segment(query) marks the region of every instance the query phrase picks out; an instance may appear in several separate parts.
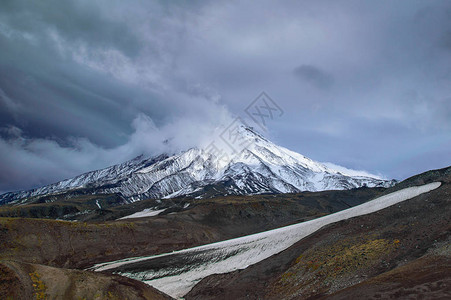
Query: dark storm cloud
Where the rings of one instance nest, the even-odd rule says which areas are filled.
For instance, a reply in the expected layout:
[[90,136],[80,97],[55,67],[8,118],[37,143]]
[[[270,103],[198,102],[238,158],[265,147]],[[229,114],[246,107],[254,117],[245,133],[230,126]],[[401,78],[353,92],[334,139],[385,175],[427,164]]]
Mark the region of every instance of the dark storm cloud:
[[[32,187],[123,161],[141,153],[151,154],[163,151],[176,151],[202,142],[208,134],[208,128],[229,121],[229,112],[243,116],[243,109],[262,91],[266,91],[286,113],[269,125],[269,137],[281,144],[319,161],[327,161],[392,177],[401,178],[431,168],[449,165],[451,133],[451,38],[451,4],[447,1],[287,1],[232,2],[218,1],[173,2],[161,1],[18,1],[1,1],[0,11],[0,191]],[[170,145],[162,143],[169,138]]]
[[441,46],[442,46],[449,51],[451,51],[451,31],[447,32],[445,32],[442,37],[440,41]]
[[306,81],[316,86],[321,89],[327,89],[331,86],[333,81],[332,77],[325,72],[311,65],[302,65],[294,69],[294,75],[300,78],[301,80]]
[[[58,51],[58,47],[48,34],[48,30],[56,30],[57,34],[64,34],[64,39],[73,42],[60,42],[72,47],[77,41],[100,47],[114,46],[122,49],[123,45],[112,38],[115,32],[120,32],[123,38],[128,35],[108,22],[102,26],[102,19],[96,11],[89,13],[79,5],[61,5],[59,1],[52,2],[48,1],[30,3],[17,1],[3,3],[0,17],[2,33],[0,40],[2,47],[2,55],[0,59],[0,86],[2,90],[2,99],[10,99],[6,102],[2,101],[4,108],[15,113],[16,125],[23,126],[30,135],[40,137],[55,135],[59,137],[70,135],[87,136],[100,143],[109,143],[100,133],[89,128],[102,128],[109,131],[113,135],[126,133],[125,124],[129,124],[130,116],[126,119],[123,112],[127,110],[127,98],[135,96],[130,94],[130,88],[120,88],[121,84],[76,64],[72,59],[63,57]],[[11,107],[7,102],[13,102],[16,107]]]
[[[177,93],[158,88],[165,85],[164,80],[147,79],[146,76],[153,76],[151,68],[145,70],[145,65],[164,60],[164,43],[152,43],[144,37],[137,37],[138,28],[132,27],[129,21],[108,14],[108,6],[96,4],[91,1],[78,1],[63,3],[59,1],[48,1],[28,3],[24,1],[5,2],[5,9],[1,10],[0,42],[2,49],[0,76],[1,99],[2,110],[9,112],[0,116],[3,123],[21,126],[29,136],[42,138],[53,136],[62,139],[68,136],[85,137],[103,146],[112,146],[126,139],[132,131],[130,124],[139,112],[147,114],[158,124],[168,117],[170,111],[187,111],[183,106],[195,106],[195,103],[172,105],[179,102]],[[145,41],[147,44],[141,56],[139,55]],[[156,48],[162,48],[159,54]]]
[[[162,29],[172,27],[157,20],[146,24],[146,29],[134,24],[134,13],[143,12],[140,7],[131,8],[127,5],[109,7],[110,2],[100,3],[89,1],[41,1],[37,2],[17,1],[7,1],[1,3],[0,16],[0,135],[2,139],[0,145],[0,191],[4,191],[32,187],[62,179],[93,169],[104,167],[133,157],[142,153],[152,154],[156,152],[180,150],[199,140],[186,130],[198,133],[202,132],[199,124],[221,118],[222,108],[211,102],[199,86],[194,99],[189,94],[176,92],[181,88],[173,87],[169,91],[166,85],[177,78],[165,78],[159,73],[171,68],[172,58],[165,57],[170,51],[171,43],[154,37],[152,30],[155,26],[163,36],[167,33]],[[162,141],[178,134],[183,136],[168,145],[172,149],[162,148]],[[192,122],[184,115],[197,115],[201,113],[203,120]],[[159,5],[153,4],[145,9],[152,11],[159,9]],[[147,20],[150,14],[140,16]]]
[[12,30],[16,30],[24,33],[31,34],[35,33],[40,34],[53,30],[67,40],[74,42],[84,43],[92,47],[104,48],[113,47],[130,56],[136,55],[141,47],[142,43],[138,36],[133,33],[133,29],[129,27],[126,23],[116,22],[105,15],[94,1],[64,1],[52,0],[40,1],[12,0],[6,0],[2,2],[2,8],[0,12],[0,17]]

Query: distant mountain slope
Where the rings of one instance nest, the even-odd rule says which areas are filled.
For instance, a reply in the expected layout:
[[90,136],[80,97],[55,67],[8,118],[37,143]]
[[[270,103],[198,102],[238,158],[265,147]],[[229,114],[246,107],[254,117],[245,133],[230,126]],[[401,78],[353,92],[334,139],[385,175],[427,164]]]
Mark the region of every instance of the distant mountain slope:
[[42,196],[56,194],[71,191],[77,191],[87,194],[121,194],[129,203],[147,198],[171,198],[179,196],[208,197],[222,195],[243,195],[265,193],[287,193],[305,191],[340,190],[365,186],[372,187],[387,187],[393,185],[395,181],[391,181],[365,176],[351,176],[335,170],[295,152],[274,144],[249,128],[240,125],[238,130],[239,138],[243,143],[249,145],[227,161],[205,149],[193,148],[179,154],[169,156],[163,155],[151,158],[138,157],[130,161],[104,169],[90,172],[50,185],[27,191],[6,193],[0,196],[0,204],[31,202]]

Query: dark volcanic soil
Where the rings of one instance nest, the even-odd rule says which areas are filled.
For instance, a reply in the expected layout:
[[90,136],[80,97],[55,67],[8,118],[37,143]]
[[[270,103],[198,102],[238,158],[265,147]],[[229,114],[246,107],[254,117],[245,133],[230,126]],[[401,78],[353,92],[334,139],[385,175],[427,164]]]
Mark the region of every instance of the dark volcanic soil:
[[[415,299],[451,299],[451,246],[451,172],[439,175],[443,185],[438,189],[372,214],[343,221],[326,227],[297,243],[288,249],[246,269],[226,274],[208,276],[191,290],[185,299],[313,299],[324,298],[351,299],[406,298],[413,295]],[[425,180],[431,182],[433,178],[429,177]]]
[[[18,206],[4,206],[0,210],[0,236],[0,295],[21,299],[37,298],[41,295],[58,298],[159,299],[166,296],[145,288],[145,284],[121,277],[67,269],[83,269],[98,263],[131,257],[152,255],[201,245],[263,231],[307,220],[360,204],[383,194],[405,187],[439,180],[444,183],[439,189],[373,214],[340,222],[326,227],[282,252],[244,270],[205,278],[187,295],[188,299],[300,299],[331,297],[339,299],[358,298],[362,295],[366,298],[403,297],[420,294],[424,299],[449,297],[449,284],[451,213],[451,168],[429,172],[412,178],[388,190],[363,188],[346,191],[332,191],[281,195],[233,196],[199,200],[190,199],[148,200],[128,205],[116,205],[122,201],[114,195],[105,195],[100,199],[79,195],[49,202]],[[166,209],[160,216],[116,221],[116,219],[156,205]],[[70,212],[77,222],[53,220]],[[103,207],[97,208],[97,199]]]
[[[359,189],[348,191],[333,191],[317,193],[307,193],[288,195],[268,195],[241,197],[226,197],[194,201],[187,208],[180,210],[183,205],[176,205],[176,209],[170,208],[161,215],[154,217],[103,222],[72,222],[33,218],[0,218],[0,259],[17,260],[66,268],[87,268],[97,263],[135,256],[151,255],[168,252],[246,235],[306,220],[362,203],[380,194],[384,189]],[[99,210],[97,218],[115,219],[145,209],[146,201],[132,205],[124,206],[109,210]],[[153,205],[155,201],[149,200]]]
[[451,299],[451,260],[448,253],[448,257],[440,255],[428,255],[413,261],[356,285],[345,289],[324,298],[331,299],[342,300],[362,298],[367,299],[445,299]]
[[[288,195],[266,195],[242,197],[225,197],[203,200],[193,200],[179,199],[163,201],[149,200],[127,205],[97,209],[96,200],[103,205],[114,196],[107,195],[99,200],[92,197],[64,198],[62,202],[36,203],[20,206],[9,206],[0,208],[0,215],[11,216],[0,219],[0,263],[0,296],[7,295],[17,299],[28,299],[47,296],[52,299],[161,299],[152,293],[148,298],[142,283],[118,276],[112,277],[89,272],[79,273],[62,268],[84,269],[97,263],[130,257],[162,253],[209,243],[262,231],[313,218],[362,203],[382,193],[384,189],[363,189],[348,191],[333,191],[318,193],[307,193]],[[115,221],[116,219],[157,205],[166,209],[162,215],[153,217]],[[41,216],[60,217],[68,212],[75,213],[74,217],[80,219],[74,222],[35,218]],[[30,266],[39,266],[38,275],[33,275],[35,281],[41,280],[43,283],[38,294],[34,289],[30,273],[35,273]],[[76,214],[88,209],[89,213]],[[57,279],[50,274],[59,274]],[[29,218],[14,217],[12,216],[25,216]]]

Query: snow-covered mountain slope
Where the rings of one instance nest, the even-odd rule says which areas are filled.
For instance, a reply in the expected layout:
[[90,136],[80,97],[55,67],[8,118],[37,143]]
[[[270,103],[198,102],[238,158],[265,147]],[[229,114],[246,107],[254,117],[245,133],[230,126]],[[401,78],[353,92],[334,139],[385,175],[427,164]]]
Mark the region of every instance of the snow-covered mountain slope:
[[297,153],[276,145],[249,128],[240,125],[237,131],[241,145],[247,145],[240,151],[224,159],[223,155],[216,154],[207,147],[202,149],[194,148],[175,155],[162,155],[152,158],[139,157],[128,162],[104,169],[91,172],[50,185],[28,191],[7,193],[0,196],[0,203],[20,203],[44,195],[63,193],[75,189],[84,189],[87,194],[112,193],[118,193],[130,201],[135,201],[147,198],[168,198],[186,195],[196,197],[204,197],[233,194],[238,195],[264,193],[285,193],[305,191],[337,190],[354,188],[364,186],[372,187],[393,185],[394,182],[366,176],[349,176]]
[[372,213],[438,188],[442,183],[434,182],[426,185],[410,187],[382,196],[357,206],[332,214],[309,221],[225,241],[154,256],[132,258],[95,265],[92,269],[96,271],[102,271],[107,270],[119,273],[125,276],[143,281],[175,298],[183,297],[196,284],[205,277],[214,274],[228,273],[238,269],[244,269],[286,249],[295,243],[326,225],[343,220]]

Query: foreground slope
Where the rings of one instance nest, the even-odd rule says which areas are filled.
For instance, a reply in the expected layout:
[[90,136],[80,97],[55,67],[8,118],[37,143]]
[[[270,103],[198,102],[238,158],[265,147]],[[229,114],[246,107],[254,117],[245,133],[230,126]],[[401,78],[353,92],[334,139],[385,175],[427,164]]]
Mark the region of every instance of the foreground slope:
[[1,299],[107,299],[116,300],[129,299],[166,300],[172,298],[155,289],[138,281],[115,275],[111,275],[97,274],[85,271],[56,268],[40,265],[23,263],[15,261],[0,261],[0,291]]
[[[0,218],[0,295],[9,295],[21,299],[30,299],[34,292],[32,278],[43,283],[38,291],[44,292],[50,299],[57,298],[85,297],[90,300],[99,296],[110,299],[118,298],[143,299],[137,296],[142,290],[143,283],[117,276],[112,277],[85,271],[76,271],[72,269],[83,269],[96,263],[129,257],[131,255],[152,255],[214,242],[263,231],[289,224],[307,220],[363,203],[384,192],[384,188],[363,188],[351,190],[292,194],[219,197],[210,199],[167,199],[163,201],[147,200],[107,209],[98,208],[91,197],[70,199],[63,203],[55,202],[8,207],[2,206],[2,212],[9,218]],[[75,216],[82,219],[89,218],[90,222],[72,221],[73,222],[37,218],[44,216],[58,217],[60,212],[71,207],[78,202],[87,203],[97,208],[88,214]],[[116,220],[159,205],[167,205],[163,213],[154,216]],[[53,274],[59,275],[56,280]],[[35,218],[21,218],[25,216]]]
[[449,273],[451,262],[451,168],[427,172],[413,177],[400,184],[396,189],[414,184],[422,184],[437,180],[442,181],[442,186],[430,192],[366,216],[345,220],[325,227],[278,254],[245,269],[226,274],[209,276],[203,280],[186,295],[186,299],[354,299],[358,298],[373,299],[403,298],[416,299],[449,299],[451,295],[451,277]]
[[372,187],[390,187],[394,182],[366,176],[354,176],[335,170],[292,151],[274,144],[249,128],[240,125],[236,133],[241,144],[247,145],[234,155],[224,156],[212,151],[210,147],[190,149],[175,155],[162,155],[152,158],[140,157],[125,163],[101,170],[91,172],[47,186],[27,191],[6,193],[0,196],[0,204],[51,201],[81,195],[116,194],[127,202],[131,202],[148,198],[170,198],[182,196],[201,197],[209,197],[223,195],[243,195],[269,193],[291,193],[305,191],[340,190],[365,186]]
[[[443,275],[446,265],[446,240],[450,231],[450,192],[449,187],[451,168],[423,173],[389,188],[363,188],[339,191],[307,192],[295,194],[274,194],[247,196],[233,196],[198,199],[186,198],[146,200],[112,207],[106,204],[124,199],[114,194],[99,198],[95,196],[82,194],[62,201],[5,206],[0,209],[0,218],[0,260],[7,263],[12,261],[34,265],[38,264],[66,269],[84,269],[98,263],[123,259],[132,256],[146,256],[169,252],[247,235],[310,220],[360,204],[385,194],[416,185],[422,185],[438,181],[443,183],[438,189],[375,213],[328,225],[285,250],[245,269],[225,274],[207,276],[185,296],[203,299],[224,297],[241,299],[245,294],[249,297],[274,299],[274,293],[285,298],[307,298],[347,291],[336,297],[358,295],[362,290],[373,290],[381,285],[372,281],[367,282],[368,289],[363,286],[364,280],[374,278],[386,283],[382,292],[391,295],[390,283],[394,292],[403,290],[434,289],[436,295],[442,293],[446,281]],[[327,259],[333,254],[320,252],[325,247],[336,253],[337,264],[326,263],[308,264],[320,257],[311,256],[318,252]],[[289,270],[301,255],[305,255],[310,273],[304,276],[295,269]],[[1,288],[15,290],[15,281],[8,276],[0,276]],[[59,218],[65,214],[80,209],[87,209],[87,214],[70,214],[71,222],[54,220],[48,218]],[[301,291],[296,283],[311,279],[310,275],[321,278]],[[429,262],[436,272],[419,272],[417,276],[410,274],[410,270],[418,270]],[[131,218],[137,212],[163,210],[159,215]],[[385,272],[391,270],[399,275],[395,281],[389,283]],[[417,262],[415,260],[425,254],[433,255]],[[99,291],[109,291],[105,285],[98,285]],[[409,281],[403,281],[401,276],[408,276]],[[329,271],[324,273],[314,273],[318,270]],[[130,218],[117,220],[126,216]],[[279,282],[280,277],[286,281]]]
[[309,221],[273,230],[226,241],[152,257],[143,257],[133,258],[96,265],[93,269],[100,271],[108,270],[122,274],[129,277],[141,280],[165,292],[174,297],[182,297],[196,284],[202,279],[212,274],[219,273],[227,273],[239,269],[244,269],[284,250],[303,238],[318,230],[325,225],[362,215],[369,214],[436,189],[440,186],[441,182],[434,182],[425,185],[406,188],[399,190],[357,206],[326,216]]

